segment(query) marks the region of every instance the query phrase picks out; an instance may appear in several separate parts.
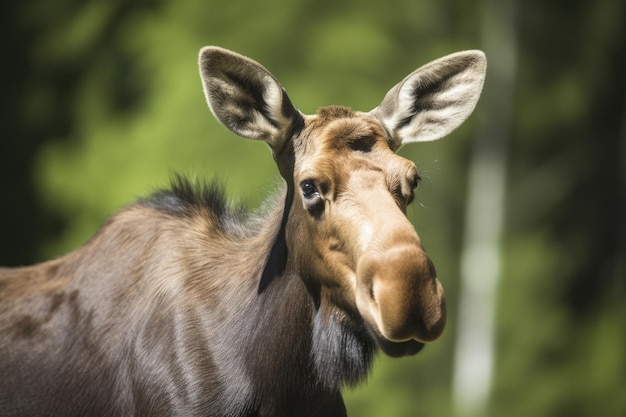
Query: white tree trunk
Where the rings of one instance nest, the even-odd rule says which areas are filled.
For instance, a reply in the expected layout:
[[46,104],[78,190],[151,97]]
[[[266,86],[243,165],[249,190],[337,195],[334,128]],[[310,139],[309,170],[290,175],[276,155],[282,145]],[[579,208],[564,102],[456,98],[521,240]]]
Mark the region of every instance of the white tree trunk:
[[469,168],[468,196],[465,219],[465,232],[461,257],[460,288],[453,382],[453,394],[456,416],[486,416],[495,356],[494,347],[495,334],[494,321],[497,289],[500,276],[500,242],[505,214],[505,202],[507,151],[510,132],[516,62],[515,15],[514,0],[486,0],[483,11],[483,48],[488,58],[488,68],[484,92],[479,105],[482,109],[483,122],[476,138]]

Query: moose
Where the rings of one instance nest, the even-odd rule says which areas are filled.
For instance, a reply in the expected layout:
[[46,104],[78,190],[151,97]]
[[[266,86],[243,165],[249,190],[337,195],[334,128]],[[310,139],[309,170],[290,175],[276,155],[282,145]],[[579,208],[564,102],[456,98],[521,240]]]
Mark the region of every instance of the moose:
[[389,91],[378,107],[366,113],[339,106],[322,107],[313,115],[305,115],[296,108],[277,79],[256,61],[219,47],[203,47],[199,55],[200,76],[208,105],[214,116],[231,131],[245,138],[267,143],[284,182],[260,209],[250,213],[226,199],[223,187],[214,181],[199,184],[175,175],[169,187],[120,210],[83,246],[60,258],[32,266],[0,268],[0,416],[346,416],[341,389],[364,381],[377,350],[395,358],[415,354],[442,334],[446,320],[445,295],[432,263],[406,213],[421,178],[414,163],[395,153],[403,144],[440,139],[458,127],[472,112],[482,91],[487,62],[482,51],[462,51],[440,58],[415,70]]

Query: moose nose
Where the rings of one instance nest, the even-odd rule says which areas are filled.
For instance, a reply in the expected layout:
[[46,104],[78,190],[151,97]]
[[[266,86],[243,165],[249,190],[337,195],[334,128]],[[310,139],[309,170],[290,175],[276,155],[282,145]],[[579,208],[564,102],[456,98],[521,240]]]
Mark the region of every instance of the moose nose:
[[393,342],[401,342],[413,339],[422,342],[430,342],[439,337],[444,329],[446,318],[445,299],[443,289],[437,278],[433,264],[418,244],[412,244],[392,248],[381,252],[375,250],[365,254],[360,260],[357,267],[357,307],[362,316],[386,339]]

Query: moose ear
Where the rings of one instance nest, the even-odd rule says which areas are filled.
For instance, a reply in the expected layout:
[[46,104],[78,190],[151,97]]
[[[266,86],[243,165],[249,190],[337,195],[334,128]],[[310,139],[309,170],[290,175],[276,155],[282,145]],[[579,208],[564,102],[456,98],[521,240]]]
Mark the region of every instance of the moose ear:
[[264,141],[274,150],[279,150],[287,139],[287,135],[293,123],[302,119],[302,115],[292,104],[283,88],[267,69],[253,60],[228,50],[217,47],[203,47],[199,54],[199,67],[204,91],[209,108],[217,119],[233,132],[245,138]]
[[475,50],[455,53],[436,60],[417,69],[389,91],[379,106],[369,113],[379,119],[391,134],[394,150],[407,143],[437,140],[447,135],[459,126],[471,114],[481,93],[486,71],[486,58],[483,52]]

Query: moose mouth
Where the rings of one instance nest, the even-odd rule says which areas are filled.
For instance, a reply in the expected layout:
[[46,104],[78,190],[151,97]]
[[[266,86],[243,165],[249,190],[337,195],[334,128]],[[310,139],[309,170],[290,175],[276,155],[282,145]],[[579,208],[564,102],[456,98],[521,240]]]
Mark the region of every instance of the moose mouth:
[[401,342],[394,342],[386,339],[376,331],[370,331],[373,333],[377,346],[388,356],[396,358],[415,355],[421,351],[426,344],[413,339]]

